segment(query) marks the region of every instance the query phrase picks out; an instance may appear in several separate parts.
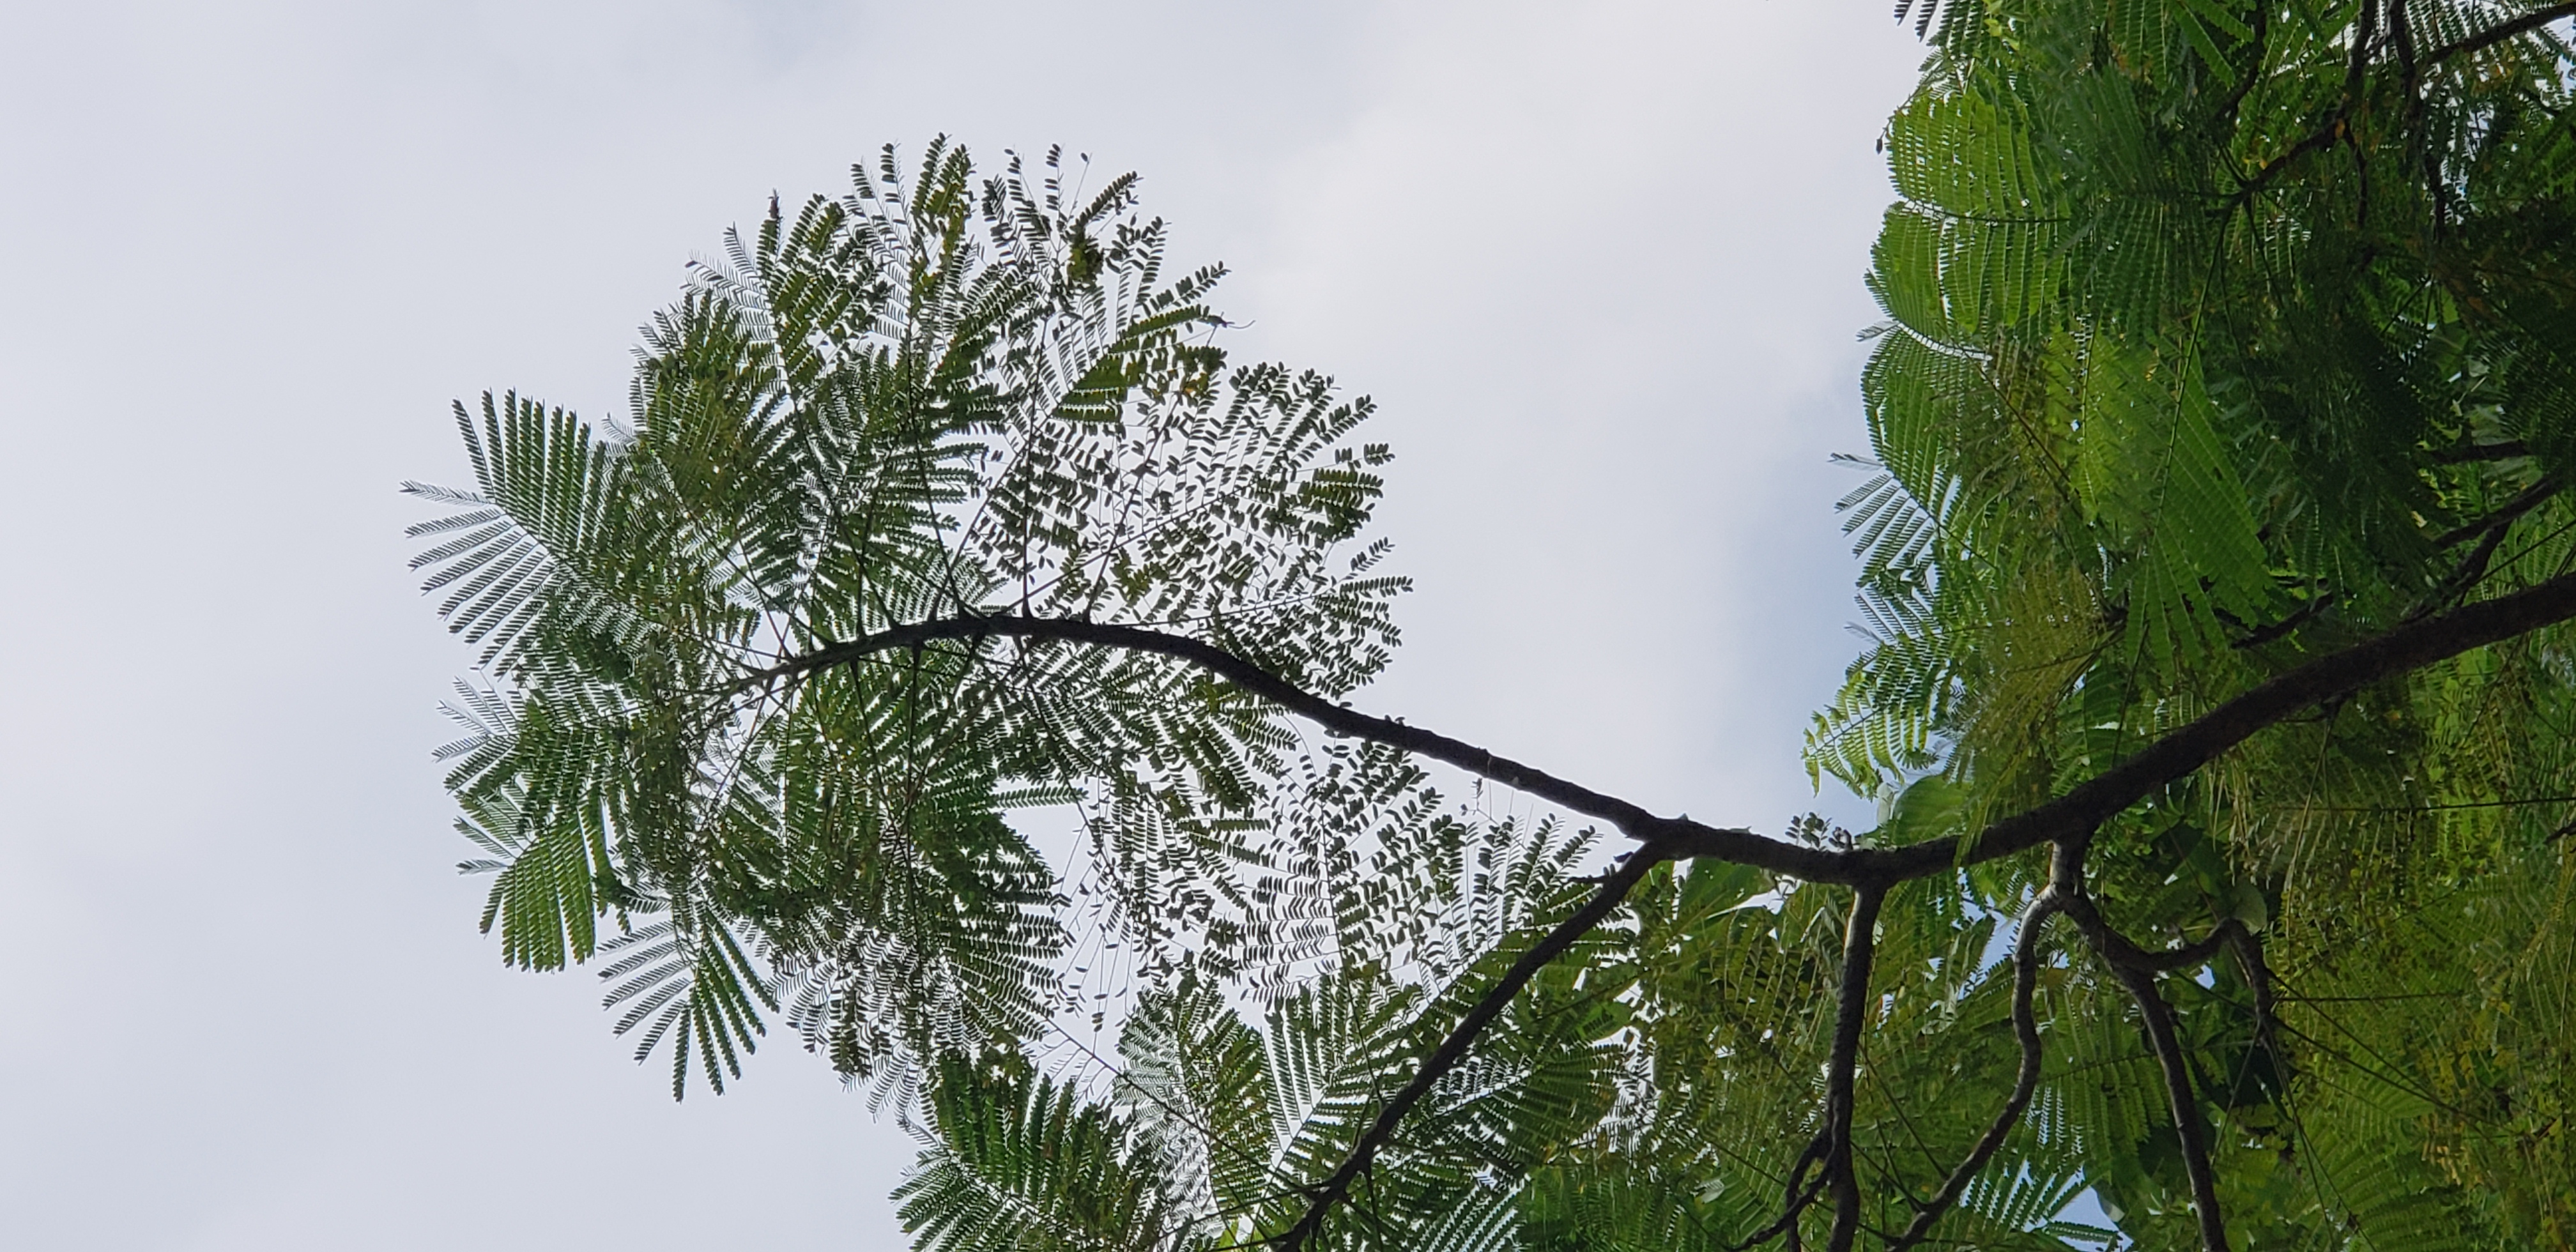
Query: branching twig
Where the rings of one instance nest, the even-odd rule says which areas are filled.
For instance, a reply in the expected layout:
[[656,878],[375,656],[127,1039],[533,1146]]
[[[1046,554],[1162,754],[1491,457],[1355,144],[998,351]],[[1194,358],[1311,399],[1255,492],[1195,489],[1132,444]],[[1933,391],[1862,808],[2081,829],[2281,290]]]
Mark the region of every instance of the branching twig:
[[2349,136],[2351,115],[2362,100],[2362,88],[2376,30],[2377,6],[2367,0],[2360,7],[2354,34],[2344,89],[2336,104],[2318,128],[2258,169],[2238,190],[2234,204],[2247,205],[2260,190],[2303,155],[2321,150]]
[[2261,77],[2268,62],[2268,21],[2272,4],[2267,0],[2263,0],[2253,6],[2251,29],[2252,54],[2245,74],[2216,110],[2216,116],[2231,119]]
[[2437,537],[2436,545],[2447,548],[2473,539],[2478,541],[2447,576],[2401,617],[2400,621],[2413,621],[2444,608],[2464,594],[2487,573],[2489,564],[2516,520],[2558,494],[2563,486],[2554,476],[2545,476],[2487,516]]
[[1829,1132],[1820,1130],[1802,1151],[1791,1171],[1784,1189],[1783,1212],[1772,1223],[1758,1230],[1741,1242],[1730,1246],[1730,1252],[1747,1252],[1784,1234],[1789,1252],[1800,1252],[1802,1245],[1798,1224],[1804,1212],[1819,1196],[1827,1180],[1827,1174],[1817,1174],[1811,1183],[1808,1179],[1809,1170],[1825,1159]]
[[2336,602],[2336,593],[2330,589],[2319,591],[2298,609],[2276,621],[2253,629],[2231,643],[2232,649],[2243,650],[2259,647],[2290,635],[2321,614]]
[[1850,1252],[1860,1227],[1862,1197],[1852,1155],[1855,1074],[1862,1026],[1872,1002],[1869,985],[1874,958],[1875,928],[1886,888],[1867,883],[1858,888],[1847,923],[1835,1028],[1827,1069],[1826,1122],[1826,1181],[1836,1205],[1827,1252]]
[[2510,523],[2557,494],[2564,486],[2553,476],[2546,476],[2488,515],[2444,533],[2434,540],[2437,547],[2448,548],[2509,527]]

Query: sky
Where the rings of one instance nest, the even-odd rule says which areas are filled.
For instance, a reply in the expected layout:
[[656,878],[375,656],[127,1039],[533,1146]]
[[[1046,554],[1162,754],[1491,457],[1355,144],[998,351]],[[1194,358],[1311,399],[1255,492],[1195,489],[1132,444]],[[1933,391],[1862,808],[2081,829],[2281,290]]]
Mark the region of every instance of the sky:
[[825,0],[42,4],[0,3],[0,276],[0,473],[0,1074],[0,1207],[12,1246],[69,1250],[536,1249],[606,1239],[623,1248],[901,1246],[887,1194],[914,1155],[910,1140],[783,1039],[725,1096],[672,1103],[662,1064],[633,1065],[585,972],[537,977],[500,968],[429,751],[449,736],[435,706],[468,660],[416,591],[399,480],[467,481],[447,404],[505,387],[594,414],[620,410],[635,327],[770,194],[840,190],[851,162],[949,133],[988,160],[1061,142],[1104,173],[1137,170],[1184,263],[1224,260],[1232,355],[1324,370],[1378,401],[1397,456],[1383,528],[1415,583],[1396,669],[1357,701],[1670,812],[1771,830],[1808,808],[1864,820],[1851,801],[1812,793],[1797,747],[1851,654],[1848,557],[1830,503],[1855,482],[1828,454],[1866,451],[1857,393],[1867,248],[1890,192],[1872,144],[1923,54],[1877,0],[1522,3],[829,3]]

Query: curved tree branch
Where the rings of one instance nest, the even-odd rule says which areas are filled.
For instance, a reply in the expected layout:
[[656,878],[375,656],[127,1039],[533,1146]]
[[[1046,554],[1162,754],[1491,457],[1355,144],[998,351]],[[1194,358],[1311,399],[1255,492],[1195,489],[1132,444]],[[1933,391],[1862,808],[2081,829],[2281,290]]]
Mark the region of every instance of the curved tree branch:
[[1730,1246],[1730,1252],[1746,1252],[1784,1234],[1789,1252],[1800,1252],[1801,1244],[1798,1224],[1806,1208],[1817,1199],[1827,1180],[1821,1173],[1811,1182],[1807,1180],[1810,1169],[1825,1158],[1828,1143],[1827,1132],[1820,1130],[1802,1151],[1791,1171],[1784,1189],[1783,1211],[1779,1217],[1741,1242]]
[[1273,1241],[1283,1252],[1298,1252],[1320,1229],[1325,1217],[1369,1166],[1377,1151],[1389,1140],[1405,1115],[1463,1058],[1475,1039],[1542,968],[1602,923],[1653,866],[1668,858],[1651,845],[1631,854],[1620,868],[1604,878],[1584,904],[1524,953],[1461,1018],[1400,1091],[1393,1096],[1357,1140],[1340,1167],[1310,1191],[1308,1207],[1295,1224]]
[[1609,822],[1630,838],[1649,843],[1687,839],[1687,855],[1714,857],[1812,881],[1849,882],[1839,850],[1805,847],[1740,829],[1716,828],[1685,818],[1665,818],[1629,801],[1601,793],[1467,743],[1392,719],[1362,713],[1296,686],[1255,661],[1202,640],[1165,631],[1078,619],[969,614],[892,627],[857,640],[834,643],[747,674],[733,686],[736,692],[931,642],[1009,638],[1089,644],[1165,656],[1187,662],[1339,735],[1380,743],[1449,764],[1583,815]]
[[2015,977],[2011,1016],[2020,1054],[2015,1088],[2003,1108],[1967,1156],[1948,1177],[1939,1193],[1918,1212],[1907,1228],[1890,1243],[1888,1252],[1904,1252],[1924,1239],[2001,1146],[2032,1100],[2042,1073],[2043,1051],[2034,1006],[2039,957],[2038,948],[2046,923],[2066,906],[2060,883],[2080,880],[2081,844],[2059,844],[2050,882],[2034,899],[2021,918],[2014,951]]
[[2230,917],[2202,939],[2174,949],[2157,950],[2145,948],[2106,927],[2103,935],[2112,946],[2104,955],[2129,967],[2156,974],[2169,973],[2206,964],[2242,930],[2242,923]]
[[[1859,849],[1843,854],[1853,865],[1843,881],[1895,881],[1945,872],[1960,864],[1986,861],[2087,832],[2162,786],[2185,777],[2262,730],[2304,710],[2390,677],[2576,617],[2576,573],[2402,626],[2274,677],[2151,743],[2126,760],[2049,801],[1989,825],[1964,853],[1950,840],[1931,840],[1889,849]],[[1685,854],[1702,854],[1684,844]]]
[[2139,1008],[2162,1073],[2193,1198],[2204,1252],[2230,1252],[2216,1191],[2215,1172],[2210,1157],[2207,1130],[2179,1038],[2173,1010],[2157,987],[2158,974],[2148,962],[2123,958],[2141,951],[2110,928],[2078,886],[2067,902],[2066,911],[2130,993]]
[[2517,18],[2433,49],[2422,58],[2423,67],[2430,68],[2457,56],[2481,49],[2528,32],[2555,21],[2576,16],[2576,3],[2560,3],[2536,10]]
[[[736,692],[934,641],[1005,637],[1082,643],[1157,654],[1188,662],[1338,734],[1374,741],[1447,763],[1615,826],[1643,845],[1578,911],[1533,947],[1457,1025],[1358,1142],[1349,1158],[1314,1193],[1308,1210],[1277,1243],[1293,1252],[1309,1240],[1408,1112],[1539,969],[1603,921],[1653,863],[1707,856],[1808,881],[1853,885],[1859,893],[1846,943],[1845,977],[1829,1083],[1826,1184],[1837,1197],[1833,1249],[1846,1252],[1859,1228],[1859,1201],[1849,1148],[1850,1092],[1877,905],[1888,885],[2022,852],[2043,843],[2081,843],[2099,823],[2285,718],[2379,680],[2576,617],[2576,573],[2405,625],[2277,676],[2187,724],[2053,800],[1992,824],[1965,849],[1947,838],[1889,848],[1817,849],[1653,812],[1455,739],[1348,708],[1297,687],[1247,658],[1198,639],[1145,628],[1067,619],[972,615],[908,624],[790,658],[744,676]],[[2197,1104],[2175,1039],[2171,1010],[2154,987],[2155,967],[2179,954],[2151,954],[2128,944],[2137,961],[2111,961],[2148,1019],[2185,1143],[2208,1252],[2226,1252]],[[2109,934],[2077,887],[2060,906],[2093,936]],[[2115,935],[2096,944],[2114,952]]]
[[1852,885],[1895,883],[2014,854],[2042,844],[2080,836],[2159,787],[2180,779],[2274,723],[2383,679],[2576,617],[2576,573],[2410,623],[2277,676],[2210,711],[2059,797],[1988,826],[1963,853],[1955,841],[1940,838],[1892,848],[1835,849],[1811,847],[1653,812],[1456,739],[1349,708],[1297,687],[1251,660],[1199,639],[1152,629],[1071,619],[972,614],[893,627],[857,640],[835,643],[746,674],[733,689],[742,690],[930,642],[1004,637],[1083,643],[1162,655],[1189,662],[1336,734],[1381,743],[1449,764],[1613,826],[1671,859],[1711,857],[1806,881]]
[[1870,981],[1874,957],[1875,930],[1886,887],[1866,883],[1858,888],[1847,923],[1835,1028],[1827,1070],[1825,1178],[1836,1205],[1827,1252],[1850,1252],[1859,1231],[1862,1196],[1853,1160],[1851,1130],[1855,1098],[1855,1074],[1862,1025],[1872,1003]]

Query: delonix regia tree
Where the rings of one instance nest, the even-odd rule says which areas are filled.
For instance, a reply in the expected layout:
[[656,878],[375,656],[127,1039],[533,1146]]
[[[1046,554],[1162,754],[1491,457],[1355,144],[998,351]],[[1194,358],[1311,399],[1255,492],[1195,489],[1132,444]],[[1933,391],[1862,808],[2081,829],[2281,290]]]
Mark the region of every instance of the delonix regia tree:
[[[1921,85],[1883,135],[1896,190],[1869,279],[1885,310],[1862,387],[1874,455],[1846,500],[1867,642],[1809,740],[1814,771],[1881,803],[1874,830],[1728,828],[1663,814],[1353,702],[1396,645],[1387,545],[1368,531],[1387,451],[1361,437],[1369,407],[1315,374],[1227,360],[1209,270],[1173,276],[1129,178],[1077,196],[1056,159],[980,177],[955,146],[857,171],[850,194],[771,210],[645,329],[627,420],[597,426],[513,394],[458,411],[476,490],[411,489],[449,511],[417,530],[441,612],[480,653],[446,757],[506,961],[538,970],[598,960],[617,1028],[719,1090],[776,1020],[923,1134],[900,1210],[922,1249],[2023,1247],[2394,1248],[2576,1246],[2576,1019],[2576,633],[2576,165],[2565,5],[2418,0],[1956,0],[1907,13],[1929,45]],[[1558,816],[1505,821],[1436,793],[1434,770],[1513,792]],[[1022,829],[1052,821],[1085,832],[1071,878]],[[2116,1230],[2066,1216],[2087,1191]]]

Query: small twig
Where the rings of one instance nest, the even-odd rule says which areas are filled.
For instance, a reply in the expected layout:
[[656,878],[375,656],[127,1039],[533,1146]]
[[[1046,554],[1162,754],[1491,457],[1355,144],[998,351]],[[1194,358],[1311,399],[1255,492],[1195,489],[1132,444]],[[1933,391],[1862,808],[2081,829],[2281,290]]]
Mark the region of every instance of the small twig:
[[2360,7],[2343,93],[2320,127],[2258,169],[2239,189],[2234,203],[2247,205],[2260,190],[2303,155],[2320,150],[2348,137],[2351,116],[2359,102],[2371,47],[2376,35],[2377,6],[2367,0]]
[[1863,1199],[1853,1163],[1851,1129],[1858,1050],[1863,1021],[1872,1002],[1868,987],[1874,958],[1875,928],[1886,888],[1869,883],[1858,887],[1847,923],[1834,1038],[1827,1068],[1826,1129],[1827,1136],[1826,1181],[1836,1203],[1827,1252],[1850,1252],[1858,1233]]
[[2506,440],[2488,444],[2467,443],[2434,450],[2429,458],[2436,463],[2446,465],[2516,459],[2531,455],[2527,444],[2520,440]]
[[2253,45],[2251,59],[2244,75],[2216,111],[2218,117],[2231,119],[2261,77],[2268,60],[2268,17],[2273,4],[2268,0],[2261,0],[2253,6],[2251,29]]
[[2336,601],[2336,593],[2330,589],[2316,593],[2298,609],[2277,621],[2251,630],[2231,643],[2231,647],[2241,650],[2259,647],[2290,635],[2321,614]]
[[2449,548],[2501,529],[2554,496],[2563,488],[2554,476],[2546,476],[2501,506],[2493,513],[2444,533],[2433,541],[2438,548]]
[[2510,532],[2513,522],[2556,495],[2562,486],[2554,477],[2545,477],[2484,518],[2438,537],[2437,546],[2449,547],[2473,538],[2478,542],[2428,594],[2399,619],[2403,622],[2415,621],[2444,608],[2469,591],[2486,574],[2494,555]]

